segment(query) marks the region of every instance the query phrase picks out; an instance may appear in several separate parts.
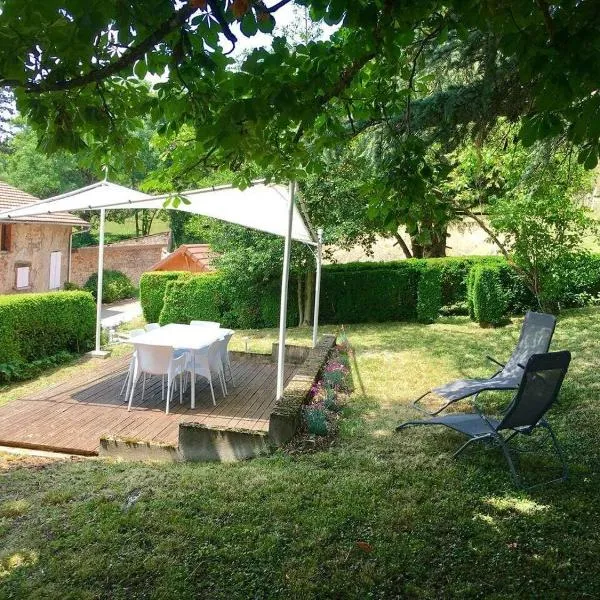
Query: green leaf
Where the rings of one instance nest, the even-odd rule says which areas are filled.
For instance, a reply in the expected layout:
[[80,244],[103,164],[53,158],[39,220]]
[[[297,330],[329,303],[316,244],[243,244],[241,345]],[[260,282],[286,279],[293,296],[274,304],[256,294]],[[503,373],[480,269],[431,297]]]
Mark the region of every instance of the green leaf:
[[144,79],[147,73],[147,67],[146,63],[144,59],[137,61],[134,67],[134,75],[140,79]]
[[261,15],[257,18],[257,22],[258,28],[261,32],[266,33],[270,33],[273,31],[275,24],[275,20],[273,16],[269,14],[265,13],[261,13]]
[[249,12],[244,15],[240,24],[240,29],[243,34],[247,37],[251,37],[255,35],[258,30],[258,26],[257,21],[255,15],[251,12]]

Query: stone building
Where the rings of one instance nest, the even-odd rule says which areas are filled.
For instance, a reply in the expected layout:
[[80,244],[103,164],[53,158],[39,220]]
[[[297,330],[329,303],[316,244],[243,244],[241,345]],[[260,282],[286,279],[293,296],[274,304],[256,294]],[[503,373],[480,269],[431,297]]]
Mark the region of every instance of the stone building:
[[[123,272],[137,288],[142,274],[150,269],[167,254],[170,241],[169,232],[165,232],[137,238],[133,238],[105,245],[104,250],[104,270],[115,270]],[[82,286],[92,274],[98,271],[98,246],[88,246],[73,249],[72,253],[71,282]]]
[[[11,294],[25,292],[42,292],[62,289],[69,277],[71,266],[71,235],[74,227],[88,227],[87,221],[69,213],[55,213],[0,222],[0,294]],[[8,210],[40,201],[39,199],[0,181],[0,211]]]

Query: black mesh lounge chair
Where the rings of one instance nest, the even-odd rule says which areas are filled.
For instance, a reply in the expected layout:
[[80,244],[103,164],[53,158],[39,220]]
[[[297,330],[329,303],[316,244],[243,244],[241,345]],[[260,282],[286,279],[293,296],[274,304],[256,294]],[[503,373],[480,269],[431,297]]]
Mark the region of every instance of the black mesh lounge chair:
[[[523,366],[533,354],[539,354],[548,352],[555,328],[556,318],[549,314],[533,312],[528,312],[524,320],[517,345],[507,363],[503,364],[490,356],[485,357],[501,368],[489,378],[457,380],[428,391],[413,402],[413,406],[420,411],[433,416],[439,413],[452,403],[470,396],[476,396],[483,391],[496,390],[514,390],[518,388],[523,375]],[[419,403],[427,396],[433,393],[447,400],[440,408],[433,412],[426,411]]]
[[456,413],[403,423],[395,429],[399,431],[408,426],[425,425],[444,425],[466,435],[469,439],[453,454],[454,458],[473,442],[485,440],[498,443],[502,449],[517,487],[522,485],[522,481],[516,470],[510,453],[509,442],[519,434],[530,436],[536,427],[542,427],[546,429],[551,440],[553,449],[562,466],[562,476],[551,481],[559,481],[567,479],[568,471],[564,457],[553,431],[544,416],[557,398],[571,359],[570,351],[537,354],[530,357],[524,369],[519,388],[501,420],[487,417],[480,412],[470,413]]

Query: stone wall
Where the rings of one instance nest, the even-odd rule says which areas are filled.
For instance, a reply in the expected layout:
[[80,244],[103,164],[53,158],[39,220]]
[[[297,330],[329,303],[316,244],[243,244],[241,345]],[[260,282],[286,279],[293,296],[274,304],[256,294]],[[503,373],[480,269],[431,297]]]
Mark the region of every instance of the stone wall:
[[[138,243],[132,239],[129,243],[118,243],[105,246],[104,253],[104,270],[117,270],[125,273],[138,288],[141,275],[161,260],[165,245],[162,241],[154,244]],[[92,274],[97,272],[98,264],[98,246],[74,249],[72,255],[71,281],[82,286]]]
[[[61,251],[61,288],[68,276],[68,265],[71,225],[23,223],[12,223],[11,228],[11,251],[0,251],[0,294],[8,294],[32,292],[44,292],[49,290],[50,276],[50,254],[55,251]],[[30,265],[30,287],[19,291],[15,290],[16,265]]]
[[315,348],[310,349],[306,358],[293,377],[286,386],[282,398],[277,401],[271,413],[269,423],[269,441],[277,446],[287,443],[295,434],[300,424],[302,406],[306,403],[313,385],[317,380],[336,342],[336,335],[325,334],[320,339]]

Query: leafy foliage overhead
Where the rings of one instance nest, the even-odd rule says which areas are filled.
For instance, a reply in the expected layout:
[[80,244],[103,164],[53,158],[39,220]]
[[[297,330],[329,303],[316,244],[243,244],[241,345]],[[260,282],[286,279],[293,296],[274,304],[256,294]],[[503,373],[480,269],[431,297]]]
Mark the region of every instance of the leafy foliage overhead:
[[[502,3],[483,0],[296,0],[309,8],[312,19],[341,26],[329,39],[291,45],[282,37],[274,37],[271,48],[253,50],[237,65],[228,54],[241,38],[274,31],[279,11],[292,0],[269,3],[264,0],[132,0],[92,3],[82,0],[4,0],[0,17],[0,85],[13,91],[20,110],[43,132],[46,148],[92,146],[95,139],[113,145],[125,144],[126,134],[142,116],[153,115],[164,131],[177,133],[183,125],[192,124],[195,133],[189,144],[188,161],[210,160],[235,167],[249,160],[276,177],[293,177],[310,167],[319,147],[338,140],[348,132],[386,121],[409,133],[417,128],[446,131],[449,138],[459,128],[475,123],[484,125],[498,116],[526,116],[520,136],[526,143],[562,133],[582,147],[580,159],[588,168],[597,164],[600,130],[600,15],[596,0],[510,0]],[[157,82],[152,89],[144,79],[150,74]]]

